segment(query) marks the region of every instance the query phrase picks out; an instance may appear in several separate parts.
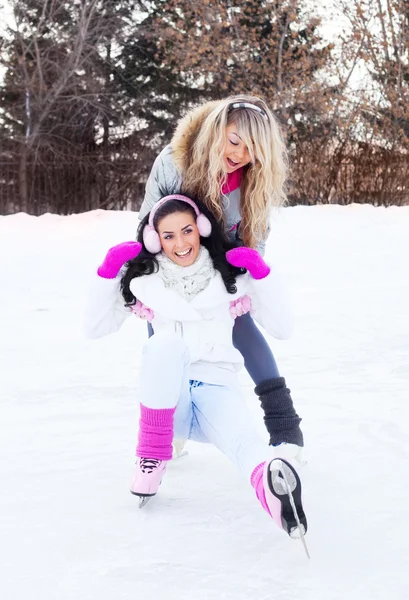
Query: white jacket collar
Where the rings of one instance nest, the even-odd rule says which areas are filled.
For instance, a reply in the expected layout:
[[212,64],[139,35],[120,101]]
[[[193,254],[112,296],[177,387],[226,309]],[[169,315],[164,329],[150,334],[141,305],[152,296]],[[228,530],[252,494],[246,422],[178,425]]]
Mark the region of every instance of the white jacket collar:
[[131,281],[130,288],[135,297],[143,303],[143,304],[164,317],[179,321],[194,320],[202,320],[201,309],[236,299],[241,294],[229,294],[226,289],[220,273],[217,270],[215,275],[207,287],[194,298],[191,302],[187,302],[182,296],[173,290],[166,288],[159,274],[155,273],[136,278]]

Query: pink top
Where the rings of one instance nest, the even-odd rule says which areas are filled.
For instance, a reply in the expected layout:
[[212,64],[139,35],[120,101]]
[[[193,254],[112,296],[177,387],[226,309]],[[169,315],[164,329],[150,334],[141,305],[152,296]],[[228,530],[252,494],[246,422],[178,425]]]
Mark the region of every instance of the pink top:
[[222,187],[222,193],[225,194],[229,193],[240,187],[243,171],[243,167],[231,173],[227,174],[227,178],[226,182]]

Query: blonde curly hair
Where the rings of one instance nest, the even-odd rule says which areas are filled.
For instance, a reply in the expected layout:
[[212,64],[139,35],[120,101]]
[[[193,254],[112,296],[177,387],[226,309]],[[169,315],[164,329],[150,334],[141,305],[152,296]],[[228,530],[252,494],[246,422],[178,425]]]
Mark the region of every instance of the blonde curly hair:
[[[191,151],[183,177],[182,192],[189,196],[198,198],[211,210],[220,223],[224,224],[221,187],[225,183],[227,175],[223,156],[227,137],[226,128],[234,122],[240,137],[246,145],[251,157],[251,162],[244,168],[240,191],[242,220],[240,227],[240,236],[246,246],[255,247],[267,237],[271,208],[281,206],[286,202],[285,184],[288,168],[287,153],[280,125],[263,99],[249,95],[241,95],[229,97],[217,103],[206,117],[192,142]],[[260,108],[264,113],[251,108],[232,108],[233,103],[250,103]]]

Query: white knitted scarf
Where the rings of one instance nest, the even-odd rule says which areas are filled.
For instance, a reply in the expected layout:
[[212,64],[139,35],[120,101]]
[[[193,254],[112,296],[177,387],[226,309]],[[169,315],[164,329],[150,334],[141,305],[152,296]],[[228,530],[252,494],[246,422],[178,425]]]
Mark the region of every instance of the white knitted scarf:
[[173,289],[189,302],[197,295],[206,288],[215,274],[215,271],[212,260],[208,251],[204,246],[200,246],[199,254],[196,260],[192,265],[184,267],[175,263],[171,260],[162,252],[156,255],[159,265],[159,274],[163,281],[166,288]]

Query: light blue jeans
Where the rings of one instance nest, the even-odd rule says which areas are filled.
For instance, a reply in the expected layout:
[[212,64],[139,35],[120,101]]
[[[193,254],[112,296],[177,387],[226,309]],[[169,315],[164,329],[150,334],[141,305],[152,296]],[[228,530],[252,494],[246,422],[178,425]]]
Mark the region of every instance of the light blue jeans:
[[143,351],[141,369],[141,404],[153,409],[164,409],[176,407],[174,422],[174,437],[213,444],[235,464],[246,478],[250,478],[255,467],[271,457],[271,451],[254,426],[252,417],[238,388],[189,380],[189,350],[182,338],[176,334],[165,334],[157,333],[148,340]]

